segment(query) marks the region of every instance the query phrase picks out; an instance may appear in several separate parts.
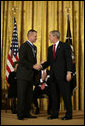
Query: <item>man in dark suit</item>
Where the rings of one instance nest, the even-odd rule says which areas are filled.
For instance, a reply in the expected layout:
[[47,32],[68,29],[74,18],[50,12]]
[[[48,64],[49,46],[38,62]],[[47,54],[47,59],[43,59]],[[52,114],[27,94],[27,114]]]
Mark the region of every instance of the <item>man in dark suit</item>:
[[19,53],[19,63],[17,71],[17,95],[18,99],[17,108],[18,113],[17,114],[19,120],[21,120],[25,118],[35,118],[35,116],[32,116],[30,113],[31,106],[32,102],[33,84],[33,78],[35,70],[36,68],[37,70],[37,67],[36,62],[37,62],[36,58],[36,54],[37,50],[36,46],[33,45],[34,41],[35,43],[37,39],[37,32],[34,30],[30,30],[29,32],[28,30],[27,38],[28,36],[28,41],[27,41],[20,46]]
[[8,98],[11,98],[11,110],[13,114],[16,114],[17,112],[17,107],[16,109],[17,101],[16,103],[17,93],[17,86],[16,73],[18,65],[18,62],[17,61],[13,63],[14,71],[10,72],[9,76],[8,77],[8,85],[7,83],[8,89]]
[[60,41],[59,42],[60,36],[60,35],[59,31],[55,30],[50,32],[49,37],[50,41],[54,44],[48,48],[48,56],[47,61],[42,64],[41,65],[42,69],[44,69],[49,66],[50,66],[50,77],[51,81],[50,83],[52,104],[52,113],[50,117],[47,118],[49,119],[53,119],[58,118],[60,105],[60,95],[64,96],[63,97],[64,102],[66,109],[66,113],[65,117],[62,118],[62,120],[65,120],[72,119],[72,104],[71,100],[70,85],[69,83],[71,79],[72,63],[71,53],[68,45]]
[[42,71],[37,71],[36,73],[37,75],[35,80],[36,80],[34,84],[35,86],[35,87],[33,91],[33,104],[35,105],[36,109],[35,114],[39,114],[40,110],[39,109],[38,102],[38,98],[41,98],[45,95],[49,96],[48,97],[48,110],[47,111],[49,115],[51,112],[51,105],[50,90],[50,71],[48,70],[40,70]]

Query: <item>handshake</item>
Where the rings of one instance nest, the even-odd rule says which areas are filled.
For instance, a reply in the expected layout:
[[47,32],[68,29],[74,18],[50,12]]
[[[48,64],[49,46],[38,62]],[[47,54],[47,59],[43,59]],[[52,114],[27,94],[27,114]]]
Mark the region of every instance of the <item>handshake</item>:
[[41,64],[45,62],[46,61],[42,61],[40,65],[39,64],[37,64],[33,65],[33,67],[34,69],[39,71],[40,70],[42,69],[42,65]]
[[34,66],[33,64],[33,68],[36,70],[41,70],[42,66],[42,65],[35,64]]

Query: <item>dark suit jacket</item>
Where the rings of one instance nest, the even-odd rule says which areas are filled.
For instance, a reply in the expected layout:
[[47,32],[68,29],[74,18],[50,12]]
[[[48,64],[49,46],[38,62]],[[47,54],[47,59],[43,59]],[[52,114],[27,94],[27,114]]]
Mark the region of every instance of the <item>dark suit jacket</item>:
[[8,98],[16,98],[17,96],[17,86],[16,73],[14,70],[12,73],[11,71],[8,77],[8,82],[10,85],[10,87],[8,89]]
[[[35,53],[35,58],[33,54],[32,47],[26,42],[22,44],[19,50],[19,63],[17,71],[17,79],[23,79],[28,81],[32,81],[33,79],[34,72],[33,65],[36,64],[37,60],[36,59],[36,55]],[[37,52],[37,49],[35,45],[34,48],[35,52]]]
[[48,57],[46,62],[42,64],[43,69],[44,69],[49,66],[50,66],[50,73],[51,77],[55,75],[56,79],[65,79],[66,77],[67,70],[68,71],[72,71],[72,62],[71,53],[68,45],[62,42],[59,42],[56,52],[55,56],[55,60],[53,60],[53,45],[48,48]]

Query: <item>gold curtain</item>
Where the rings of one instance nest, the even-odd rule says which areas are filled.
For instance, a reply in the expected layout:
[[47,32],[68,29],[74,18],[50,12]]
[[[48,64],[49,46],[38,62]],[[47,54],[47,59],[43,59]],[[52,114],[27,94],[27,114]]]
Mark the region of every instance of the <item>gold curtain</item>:
[[[72,97],[72,99],[73,109],[78,110],[84,110],[84,1],[1,1],[1,79],[2,89],[7,89],[7,85],[5,80],[6,66],[8,53],[9,51],[12,38],[12,35],[14,23],[14,16],[13,7],[16,7],[16,10],[15,19],[16,17],[18,36],[19,46],[20,48],[21,43],[24,43],[27,39],[27,31],[32,28],[36,30],[37,30],[38,34],[37,33],[38,37],[37,41],[35,44],[37,47],[37,63],[39,64],[42,60],[46,60],[47,56],[47,49],[51,44],[49,41],[49,32],[52,30],[59,30],[61,34],[61,41],[65,42],[66,38],[67,28],[67,18],[66,9],[69,8],[70,8],[69,14],[70,16],[70,22],[72,38],[72,41],[74,49],[76,62],[76,69],[77,79],[76,77],[77,83],[77,87],[76,91]],[[60,109],[63,110],[64,110],[64,104],[61,98],[61,104]],[[47,104],[45,100],[44,104]]]

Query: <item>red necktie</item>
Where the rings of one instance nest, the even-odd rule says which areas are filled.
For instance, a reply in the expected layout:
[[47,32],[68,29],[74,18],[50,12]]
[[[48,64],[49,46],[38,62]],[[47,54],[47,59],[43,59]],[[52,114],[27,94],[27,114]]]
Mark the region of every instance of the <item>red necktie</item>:
[[53,59],[55,59],[55,48],[56,44],[54,44],[53,47]]
[[41,86],[41,90],[44,90],[45,86],[45,83],[42,83]]

